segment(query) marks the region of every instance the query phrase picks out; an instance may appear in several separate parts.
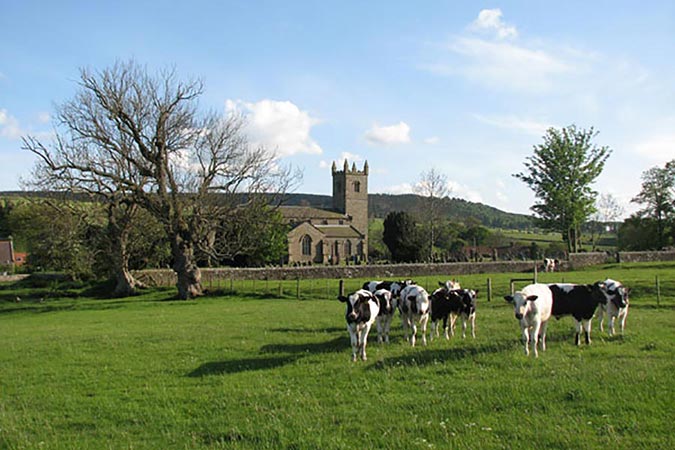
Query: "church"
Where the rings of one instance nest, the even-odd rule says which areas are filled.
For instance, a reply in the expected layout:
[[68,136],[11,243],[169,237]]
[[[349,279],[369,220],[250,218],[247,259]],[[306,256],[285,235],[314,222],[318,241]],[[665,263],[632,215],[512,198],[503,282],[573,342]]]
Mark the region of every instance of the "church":
[[358,170],[354,162],[350,170],[346,159],[343,168],[339,171],[334,161],[332,167],[332,210],[327,210],[301,206],[282,206],[280,211],[291,228],[288,234],[288,264],[357,264],[367,261],[368,247],[368,165],[366,160],[362,170]]

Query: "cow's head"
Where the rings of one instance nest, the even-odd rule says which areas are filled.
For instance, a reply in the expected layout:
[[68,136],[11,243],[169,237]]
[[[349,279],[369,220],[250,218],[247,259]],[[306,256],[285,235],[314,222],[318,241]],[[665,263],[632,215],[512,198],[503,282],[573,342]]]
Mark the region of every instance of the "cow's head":
[[629,301],[629,297],[630,289],[625,287],[622,285],[618,285],[613,289],[609,289],[609,295],[610,293],[612,303],[619,309],[624,308],[628,305]]
[[452,279],[444,282],[440,281],[438,282],[439,286],[444,287],[447,291],[458,289],[462,288],[461,287],[459,281],[454,279]]
[[362,289],[348,296],[338,296],[338,300],[345,303],[347,305],[345,316],[348,323],[355,323],[366,322],[370,320],[370,308],[368,303],[370,300],[374,300],[374,296],[368,291]]
[[464,289],[460,291],[461,295],[462,307],[462,313],[469,315],[473,314],[476,310],[476,305],[477,295],[478,291],[476,291],[469,289]]
[[507,302],[512,303],[514,307],[514,311],[516,319],[520,320],[529,312],[530,308],[530,303],[536,301],[538,297],[537,295],[531,295],[527,296],[522,292],[518,291],[511,295],[507,295],[503,297]]
[[605,282],[597,282],[591,285],[587,285],[587,288],[591,295],[591,298],[601,304],[605,304],[612,299],[612,295],[610,294],[608,286]]
[[396,307],[395,303],[396,303],[390,291],[382,289],[375,292],[374,296],[378,301],[380,309],[380,313],[387,313],[389,314],[393,312]]

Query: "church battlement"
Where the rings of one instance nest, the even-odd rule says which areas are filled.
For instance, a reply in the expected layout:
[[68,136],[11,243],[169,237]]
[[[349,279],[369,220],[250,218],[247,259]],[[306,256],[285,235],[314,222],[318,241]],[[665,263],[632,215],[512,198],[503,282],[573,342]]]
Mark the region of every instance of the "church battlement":
[[354,161],[350,170],[346,158],[344,161],[343,170],[337,170],[337,166],[335,161],[333,161],[332,168],[332,172],[333,176],[342,174],[363,175],[367,176],[369,172],[369,168],[367,160],[365,161],[363,170],[359,171],[356,166]]

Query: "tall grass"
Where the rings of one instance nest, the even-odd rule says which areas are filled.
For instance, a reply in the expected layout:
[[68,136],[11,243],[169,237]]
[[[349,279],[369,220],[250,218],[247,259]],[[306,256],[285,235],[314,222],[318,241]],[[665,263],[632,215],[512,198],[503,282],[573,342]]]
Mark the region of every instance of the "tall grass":
[[[607,266],[581,272],[541,274],[545,281],[589,282],[611,276],[634,288],[626,335],[610,338],[594,327],[593,345],[574,347],[571,318],[553,322],[549,328],[548,350],[535,359],[524,355],[512,309],[501,298],[515,274],[462,276],[462,285],[481,288],[491,276],[496,296],[488,303],[481,290],[476,339],[435,340],[425,347],[410,348],[396,326],[390,346],[378,345],[372,333],[366,362],[353,363],[344,320],[344,305],[334,300],[336,281],[327,297],[318,293],[298,301],[294,291],[280,299],[266,298],[263,293],[216,294],[190,302],[174,301],[172,290],[154,290],[132,299],[104,300],[87,297],[51,297],[39,304],[40,294],[3,285],[0,300],[22,295],[22,303],[0,303],[0,448],[20,449],[185,448],[299,449],[380,448],[675,448],[673,433],[675,321],[675,264]],[[656,305],[654,276],[659,274],[662,284],[660,307]],[[364,280],[349,281],[348,291]],[[420,279],[432,287],[438,279]]]

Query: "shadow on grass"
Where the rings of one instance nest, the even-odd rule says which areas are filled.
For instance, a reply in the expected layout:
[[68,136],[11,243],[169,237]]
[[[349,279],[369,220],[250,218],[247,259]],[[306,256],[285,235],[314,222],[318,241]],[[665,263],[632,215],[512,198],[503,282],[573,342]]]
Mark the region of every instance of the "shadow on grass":
[[325,328],[317,328],[313,329],[309,328],[277,328],[268,330],[274,332],[287,333],[309,333],[313,334],[318,333],[331,333],[342,332],[346,331],[346,327],[329,327]]
[[457,361],[482,355],[500,353],[513,350],[514,345],[514,341],[503,341],[484,345],[456,347],[441,349],[433,349],[425,348],[421,351],[406,355],[382,359],[368,368],[379,371],[388,367],[414,366],[417,367],[438,364],[439,361]]
[[206,376],[232,374],[250,371],[262,370],[266,370],[284,366],[297,360],[301,356],[293,355],[286,356],[242,359],[227,361],[209,362],[203,364],[193,371],[186,375],[189,377],[198,378]]
[[269,344],[261,347],[260,352],[263,353],[280,353],[303,354],[316,354],[342,352],[345,348],[349,348],[350,344],[349,338],[347,335],[335,338],[329,341],[310,343],[284,344]]

